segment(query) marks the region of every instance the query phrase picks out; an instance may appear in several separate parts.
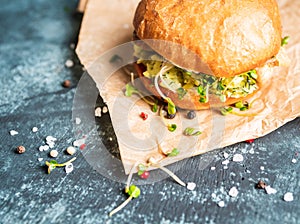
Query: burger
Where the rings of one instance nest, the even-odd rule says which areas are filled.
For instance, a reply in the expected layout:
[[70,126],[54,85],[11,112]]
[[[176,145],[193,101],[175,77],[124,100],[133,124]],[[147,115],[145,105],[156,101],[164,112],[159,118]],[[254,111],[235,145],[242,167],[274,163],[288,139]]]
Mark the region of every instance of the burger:
[[192,110],[199,110],[230,105],[240,101],[244,101],[255,94],[262,87],[261,77],[265,75],[266,67],[271,68],[282,64],[282,58],[286,58],[282,49],[282,33],[280,16],[276,0],[199,0],[195,1],[187,0],[142,0],[137,7],[134,17],[133,23],[135,31],[133,37],[136,42],[134,46],[134,56],[136,57],[135,68],[146,89],[159,98],[165,101],[170,102],[180,108]]

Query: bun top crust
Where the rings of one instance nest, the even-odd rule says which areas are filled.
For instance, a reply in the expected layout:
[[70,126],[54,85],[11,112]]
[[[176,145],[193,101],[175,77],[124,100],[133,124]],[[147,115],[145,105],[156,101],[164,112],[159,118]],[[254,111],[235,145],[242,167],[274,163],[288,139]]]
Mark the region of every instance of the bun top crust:
[[[200,0],[196,1],[188,0],[142,0],[137,7],[133,23],[137,36],[141,39],[147,41],[146,39],[155,39],[167,41],[181,45],[196,54],[210,69],[213,75],[220,77],[231,77],[261,66],[269,59],[277,54],[280,48],[281,42],[281,24],[278,6],[275,0]],[[182,61],[182,50],[175,49],[175,51],[165,50],[157,45],[148,44],[155,50],[167,59],[171,61]],[[190,62],[192,67],[195,60],[194,56],[185,55],[184,58],[187,63],[184,67],[186,69]]]

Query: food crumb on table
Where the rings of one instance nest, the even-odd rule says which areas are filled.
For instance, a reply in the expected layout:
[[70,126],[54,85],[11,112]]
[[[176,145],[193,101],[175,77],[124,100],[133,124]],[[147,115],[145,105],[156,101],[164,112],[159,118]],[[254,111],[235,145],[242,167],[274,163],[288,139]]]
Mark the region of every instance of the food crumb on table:
[[293,195],[293,193],[289,192],[288,192],[284,194],[283,200],[287,202],[290,202],[294,200]]

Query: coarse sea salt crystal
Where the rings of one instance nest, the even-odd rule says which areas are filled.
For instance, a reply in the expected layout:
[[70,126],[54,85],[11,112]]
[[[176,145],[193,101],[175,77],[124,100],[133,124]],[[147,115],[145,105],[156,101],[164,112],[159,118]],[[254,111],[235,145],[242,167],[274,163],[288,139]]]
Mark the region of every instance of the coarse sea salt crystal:
[[212,167],[209,169],[214,170],[216,169],[216,167]]
[[37,159],[39,162],[43,161],[43,158],[39,158]]
[[95,117],[101,117],[101,111],[102,111],[101,107],[97,107],[95,110]]
[[221,163],[224,165],[228,165],[230,161],[229,160],[225,160]]
[[233,161],[236,162],[242,162],[244,160],[243,155],[239,154],[235,154],[233,157]]
[[192,182],[188,182],[187,185],[187,189],[192,191],[196,188],[196,184]]
[[83,138],[81,139],[76,140],[73,142],[73,146],[78,147],[85,143],[85,139]]
[[229,154],[225,152],[224,153],[223,155],[226,160],[229,156]]
[[288,193],[285,193],[283,199],[285,200],[283,201],[290,202],[294,200],[293,195],[294,194],[290,192],[286,192]]
[[292,159],[292,163],[296,163],[298,161],[295,159],[296,158]]
[[33,131],[34,133],[38,131],[38,128],[37,127],[33,127],[32,129],[32,133]]
[[49,150],[50,147],[47,145],[43,145],[39,147],[39,151],[45,151]]
[[75,118],[75,122],[78,126],[81,122],[81,119],[77,117]]
[[108,111],[108,109],[105,105],[102,109],[103,114],[104,113],[107,113]]
[[264,171],[262,170],[264,170],[264,166],[260,166],[260,170]]
[[66,59],[65,66],[68,68],[73,67],[74,66],[74,62],[70,59],[68,59],[67,61]]
[[267,194],[274,194],[278,191],[277,190],[268,185],[268,186],[265,187],[265,190]]
[[11,136],[17,135],[19,133],[17,131],[13,130],[11,130],[10,133]]
[[229,191],[228,194],[232,197],[237,197],[238,193],[239,193],[236,187],[232,187]]
[[70,163],[65,166],[65,171],[67,174],[73,171],[74,168],[72,163]]
[[218,201],[218,206],[220,207],[224,207],[225,206],[225,202],[224,201],[220,201],[219,203]]

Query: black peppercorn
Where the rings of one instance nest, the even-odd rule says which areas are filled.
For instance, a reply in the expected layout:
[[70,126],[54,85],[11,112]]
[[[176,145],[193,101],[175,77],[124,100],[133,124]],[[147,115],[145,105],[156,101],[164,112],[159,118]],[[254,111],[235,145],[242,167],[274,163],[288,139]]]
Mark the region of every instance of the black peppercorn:
[[195,111],[189,111],[187,114],[187,118],[189,119],[193,119],[197,116],[196,115]]
[[[168,105],[165,105],[163,109],[166,111],[166,115],[164,116],[168,119],[172,119],[175,118],[176,114],[176,113],[173,114],[169,114],[168,111]],[[176,111],[177,113],[177,110]]]

